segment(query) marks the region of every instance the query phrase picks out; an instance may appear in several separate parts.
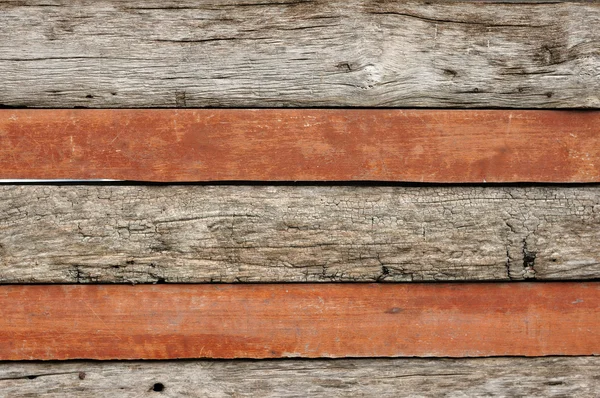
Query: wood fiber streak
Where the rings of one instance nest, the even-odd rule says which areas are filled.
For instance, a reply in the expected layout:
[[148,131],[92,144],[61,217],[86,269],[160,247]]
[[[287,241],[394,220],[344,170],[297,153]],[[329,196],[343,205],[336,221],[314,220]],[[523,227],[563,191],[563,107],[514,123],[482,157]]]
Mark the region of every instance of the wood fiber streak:
[[0,288],[0,360],[129,359],[329,357],[380,357],[384,356],[469,357],[495,356],[600,355],[600,283],[553,283],[487,284],[393,284],[187,285],[43,285],[29,286],[7,285]]
[[257,107],[375,106],[392,107],[510,107],[523,108],[600,107],[600,7],[598,2],[550,1],[435,1],[339,0],[214,0],[208,1],[184,0],[3,0],[0,4],[0,104],[19,107]]
[[[416,359],[412,358],[393,359],[281,360],[168,361],[88,362],[79,361],[23,363],[16,362],[0,363],[0,388],[7,397],[18,398],[41,396],[52,398],[74,397],[127,398],[154,397],[158,396],[211,398],[238,397],[344,397],[353,396],[376,397],[472,397],[495,396],[518,397],[567,397],[596,398],[600,387],[598,372],[600,368],[600,357],[551,357],[545,358]],[[163,387],[161,394],[154,391]]]
[[465,186],[378,187],[369,186],[194,186],[0,185],[0,283],[146,283],[169,282],[356,282],[466,281],[600,279],[600,186],[475,187]]
[[600,182],[600,112],[459,110],[228,110],[4,110],[0,112],[0,179],[105,179],[155,181],[342,181],[491,182]]

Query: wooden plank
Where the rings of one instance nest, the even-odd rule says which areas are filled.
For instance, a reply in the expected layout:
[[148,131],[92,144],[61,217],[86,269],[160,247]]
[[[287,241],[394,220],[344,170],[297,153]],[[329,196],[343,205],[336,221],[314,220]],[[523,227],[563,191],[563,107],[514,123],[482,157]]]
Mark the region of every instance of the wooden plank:
[[73,185],[0,185],[0,283],[99,283],[215,282],[448,281],[488,281],[534,279],[600,279],[600,186],[531,186],[527,187],[423,186],[217,186],[179,185],[175,186]]
[[550,1],[465,1],[458,2],[341,0],[214,0],[209,3],[192,0],[109,0],[90,2],[79,0],[5,0],[0,3],[0,74],[2,81],[0,104],[19,107],[228,107],[347,106],[370,107],[515,107],[519,108],[600,107],[600,56],[597,43],[600,39],[600,6],[598,2]]
[[69,179],[107,179],[153,181],[256,181],[334,181],[339,180],[360,181],[477,182],[600,182],[600,112],[530,111],[362,110],[228,110],[5,110],[0,113],[0,178]]
[[156,396],[158,391],[167,396],[203,397],[283,397],[337,397],[360,396],[370,397],[513,396],[547,397],[574,396],[585,398],[595,398],[600,390],[600,357],[553,357],[543,358],[417,359],[413,358],[389,359],[289,360],[164,361],[92,362],[81,361],[28,363],[14,362],[0,364],[0,388],[5,395],[15,398],[38,396],[53,397],[111,397],[135,398]]
[[359,357],[398,356],[451,357],[575,355],[600,355],[600,283],[555,282],[540,284],[376,284],[150,285],[6,285],[0,287],[0,360],[129,359],[326,357]]

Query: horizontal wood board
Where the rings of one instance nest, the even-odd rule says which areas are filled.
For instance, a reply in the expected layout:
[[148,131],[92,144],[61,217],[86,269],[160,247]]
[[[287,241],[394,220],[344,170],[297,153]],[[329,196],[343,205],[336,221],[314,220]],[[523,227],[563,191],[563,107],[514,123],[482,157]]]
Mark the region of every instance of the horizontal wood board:
[[169,361],[85,362],[81,361],[22,363],[8,362],[0,363],[0,390],[7,396],[18,398],[41,396],[50,398],[75,397],[117,397],[129,398],[152,397],[208,397],[213,398],[232,397],[346,397],[350,396],[391,397],[462,397],[499,396],[522,397],[567,397],[596,398],[600,387],[598,372],[600,368],[600,357],[550,357],[544,358],[416,359],[412,358],[393,359],[280,360]]
[[192,181],[366,181],[467,182],[600,182],[600,111],[578,112],[559,111],[443,110],[344,110],[323,109],[295,110],[260,109],[256,110],[230,109],[221,110],[0,110],[0,179],[104,179],[183,182]]
[[600,279],[600,185],[577,186],[482,187],[468,186],[329,186],[167,185],[163,186],[87,185],[0,185],[0,283],[98,283],[217,282],[356,282],[466,281]]
[[480,284],[358,284],[152,285],[36,285],[32,286],[4,285],[0,289],[0,360],[121,359],[340,357],[394,357],[401,356],[452,357],[578,355],[600,355],[600,283],[562,283]]
[[600,5],[596,2],[552,1],[474,1],[272,0],[216,0],[204,3],[193,0],[18,0],[0,1],[0,104],[18,107],[284,107],[346,106],[367,107],[464,107],[571,108],[600,106]]
[[600,279],[600,186],[583,186],[478,187],[458,186],[385,187],[381,186],[196,186],[0,185],[0,283],[106,283],[209,282],[358,282],[465,281],[583,279]]

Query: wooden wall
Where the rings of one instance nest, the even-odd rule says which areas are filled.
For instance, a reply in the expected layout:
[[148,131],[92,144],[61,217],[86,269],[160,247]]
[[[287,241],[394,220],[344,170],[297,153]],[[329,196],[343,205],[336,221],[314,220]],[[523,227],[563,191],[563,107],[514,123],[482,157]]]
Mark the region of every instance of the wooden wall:
[[181,0],[0,0],[0,209],[0,396],[213,397],[236,396],[598,396],[600,385],[600,110],[600,2],[590,1]]

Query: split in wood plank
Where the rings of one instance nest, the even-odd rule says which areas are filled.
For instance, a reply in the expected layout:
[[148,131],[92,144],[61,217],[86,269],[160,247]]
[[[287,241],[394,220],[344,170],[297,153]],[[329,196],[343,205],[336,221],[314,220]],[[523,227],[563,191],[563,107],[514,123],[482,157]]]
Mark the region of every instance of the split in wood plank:
[[173,186],[75,185],[55,186],[33,185],[0,185],[0,283],[99,283],[216,282],[351,282],[469,281],[600,279],[600,185],[578,186],[483,187],[465,186],[229,186],[179,185]]
[[391,107],[600,107],[600,6],[599,2],[549,1],[472,1],[298,0],[213,0],[207,3],[194,0],[106,0],[98,3],[75,0],[4,1],[0,3],[0,74],[2,81],[0,104],[21,107],[250,107],[380,106]]
[[547,283],[491,284],[368,284],[142,285],[0,285],[0,360],[129,359],[328,357],[396,357],[400,356],[453,357],[577,355],[600,355],[600,283],[551,282]]
[[462,182],[600,182],[600,112],[465,110],[252,110],[229,109],[221,110],[0,110],[0,178],[65,179],[107,179],[149,181],[370,181]]
[[600,387],[600,357],[546,357],[540,358],[419,359],[415,358],[388,359],[286,360],[228,360],[96,362],[80,361],[56,362],[0,362],[0,389],[7,397],[18,398],[41,396],[49,398],[78,397],[119,397],[126,398],[157,397],[157,391],[168,397],[220,398],[225,397],[345,397],[352,396],[375,397],[457,397],[508,396],[536,397],[563,396],[583,398],[596,398]]

